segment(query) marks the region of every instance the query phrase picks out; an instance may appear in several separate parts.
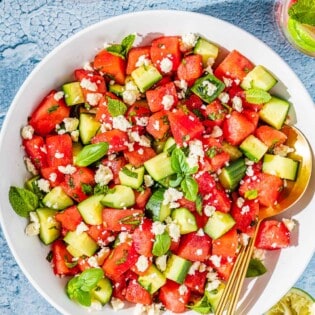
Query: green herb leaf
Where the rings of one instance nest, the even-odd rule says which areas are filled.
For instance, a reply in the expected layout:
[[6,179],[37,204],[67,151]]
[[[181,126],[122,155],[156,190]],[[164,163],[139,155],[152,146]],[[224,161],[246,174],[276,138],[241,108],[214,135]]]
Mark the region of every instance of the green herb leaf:
[[246,275],[246,277],[256,277],[261,275],[268,271],[262,262],[262,261],[256,258],[252,258],[250,261]]
[[127,107],[122,101],[110,98],[111,97],[107,97],[107,104],[108,110],[109,112],[112,117],[116,117],[122,115],[124,115],[127,110]]
[[107,152],[109,146],[107,142],[99,142],[101,143],[92,144],[84,146],[82,150],[80,151],[75,160],[75,165],[80,166],[84,167],[89,165],[97,161],[103,157]]
[[268,92],[258,88],[252,88],[245,91],[245,95],[246,101],[252,104],[262,104],[266,103],[271,100],[271,96]]
[[196,201],[197,196],[198,192],[198,185],[196,181],[191,177],[189,176],[185,176],[185,177],[181,183],[181,188],[184,193],[186,199],[187,199],[191,201]]
[[214,311],[213,307],[210,302],[208,298],[206,292],[205,295],[197,302],[193,305],[188,307],[198,313],[202,314],[206,314],[213,313]]
[[166,232],[165,232],[162,234],[156,235],[152,250],[152,254],[156,256],[161,256],[165,254],[166,254],[170,247],[171,243],[171,239],[168,233]]
[[39,200],[36,194],[31,191],[26,189],[13,186],[11,186],[9,190],[9,200],[12,207],[16,213],[20,216],[24,217],[28,217],[29,213],[30,212],[36,210],[39,204]]
[[171,175],[169,181],[169,185],[174,188],[179,186],[181,183],[183,179],[184,178],[182,174],[174,173],[176,174]]
[[244,197],[249,200],[252,200],[258,197],[258,191],[256,190],[249,190],[245,192]]
[[315,0],[300,0],[296,2],[290,7],[288,12],[289,16],[298,22],[305,24],[312,25],[310,26],[315,26]]
[[69,298],[76,301],[80,304],[86,306],[91,306],[91,292],[97,285],[97,284],[104,275],[103,269],[99,268],[91,268],[84,271],[78,276],[74,277],[68,281],[66,288],[66,292]]
[[196,203],[196,210],[199,215],[202,215],[202,204],[203,202],[202,197],[199,193],[196,198],[195,205]]
[[183,151],[179,148],[175,148],[172,152],[171,157],[171,166],[173,170],[177,173],[185,173],[189,170],[189,166],[187,162],[186,157]]
[[83,183],[81,183],[82,191],[87,195],[92,195],[93,191],[93,187],[91,185]]
[[106,48],[107,51],[111,52],[120,56],[123,58],[127,58],[126,57],[133,44],[135,40],[136,36],[135,34],[131,34],[127,36],[122,40],[121,44],[114,44]]
[[124,167],[123,169],[122,167],[122,171],[121,169],[122,173],[123,173],[127,176],[133,178],[138,178],[138,174],[135,172],[134,172],[126,167]]

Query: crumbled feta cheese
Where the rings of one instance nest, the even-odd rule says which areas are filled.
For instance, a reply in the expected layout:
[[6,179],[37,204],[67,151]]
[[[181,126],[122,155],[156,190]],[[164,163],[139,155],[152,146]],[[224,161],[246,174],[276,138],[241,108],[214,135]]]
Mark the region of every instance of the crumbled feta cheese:
[[215,125],[213,128],[211,133],[210,136],[214,138],[218,138],[222,136],[223,135],[223,131],[222,130],[219,126]]
[[128,90],[124,90],[122,94],[123,100],[126,104],[131,105],[135,103],[137,99],[138,93],[133,91]]
[[136,125],[144,127],[147,126],[149,119],[149,117],[135,117],[136,123]]
[[220,267],[221,265],[221,256],[216,255],[212,255],[210,258],[211,261],[215,267]]
[[236,203],[237,207],[241,208],[244,204],[245,201],[244,198],[240,197],[238,197],[236,201]]
[[40,232],[40,224],[38,223],[32,222],[28,224],[25,229],[25,234],[28,236],[35,236],[39,234]]
[[99,301],[95,299],[91,301],[91,304],[88,309],[89,312],[100,311],[102,310],[102,303]]
[[188,289],[186,285],[184,284],[183,284],[179,286],[178,290],[180,295],[186,295],[184,294],[188,293]]
[[152,226],[151,230],[154,235],[159,235],[163,234],[166,228],[166,225],[159,221],[154,221],[152,225]]
[[195,272],[198,271],[201,264],[199,261],[195,261],[191,266],[189,269],[188,274],[191,275],[195,275]]
[[175,102],[174,97],[173,95],[164,95],[162,99],[162,102],[161,102],[165,110],[170,110],[174,103]]
[[293,221],[295,220],[284,218],[283,217],[282,221],[290,232],[291,231],[295,228],[296,223]]
[[97,91],[98,87],[96,83],[90,81],[90,79],[85,78],[84,77],[80,83],[80,86],[85,89],[90,91],[95,92]]
[[128,131],[126,130],[132,127],[132,125],[130,123],[123,115],[118,115],[120,116],[113,117],[113,128],[118,129],[125,132]]
[[127,232],[120,232],[118,236],[119,241],[120,243],[124,243],[128,241],[129,241],[130,237],[130,234]]
[[97,259],[95,256],[90,256],[92,257],[89,257],[87,261],[90,266],[96,268],[98,268],[99,267]]
[[196,251],[196,255],[199,256],[201,256],[203,254],[203,250],[201,249],[197,249]]
[[168,58],[163,58],[160,63],[160,68],[163,73],[168,73],[172,70],[173,66],[173,62]]
[[206,205],[203,210],[204,214],[208,217],[211,217],[212,216],[216,209],[214,206],[210,205]]
[[92,67],[90,62],[85,62],[83,66],[83,69],[89,71],[93,71],[94,70],[93,67]]
[[156,265],[159,269],[160,271],[164,271],[166,270],[167,262],[167,257],[169,256],[165,255],[164,255],[157,257],[155,261]]
[[233,80],[229,78],[225,77],[223,77],[223,81],[226,87],[231,87],[233,83]]
[[240,97],[236,96],[235,95],[232,99],[232,106],[236,111],[241,112],[242,112],[243,109],[242,100]]
[[73,142],[78,142],[80,133],[79,134],[79,130],[73,130],[75,131],[71,131],[70,135]]
[[204,231],[201,227],[197,232],[196,235],[199,236],[204,236],[205,234],[204,235]]
[[172,221],[167,224],[167,230],[171,238],[176,242],[179,240],[180,236],[180,227],[174,222]]
[[192,49],[196,44],[198,39],[198,35],[197,35],[193,33],[188,33],[183,35],[182,34],[181,40],[183,45],[186,50]]
[[100,129],[101,132],[105,132],[111,130],[112,130],[112,124],[107,122],[108,123],[102,123]]
[[87,93],[86,97],[86,101],[92,106],[94,106],[98,105],[99,102],[102,97],[102,94],[100,93]]
[[137,304],[136,304],[133,315],[160,315],[162,311],[163,307],[162,303],[157,304],[155,303],[154,303],[150,305],[144,305],[139,303]]
[[123,301],[118,298],[112,297],[111,300],[111,305],[114,311],[116,311],[120,310],[124,308],[125,304]]
[[184,196],[182,192],[177,190],[177,189],[170,187],[164,192],[163,199],[164,197],[163,204],[165,205],[169,204],[170,206],[170,208],[175,208],[179,207],[179,205],[176,201],[180,199]]
[[259,249],[255,247],[254,250],[253,254],[253,258],[259,259],[259,260],[263,261],[265,258],[266,251],[262,249]]
[[208,96],[212,96],[217,90],[217,86],[210,82],[211,81],[205,80],[202,82],[202,86],[206,89],[206,93]]
[[174,83],[176,86],[177,87],[182,90],[184,91],[182,92],[186,92],[188,87],[188,83],[183,79],[179,80],[175,80]]
[[212,268],[208,271],[207,276],[208,281],[212,282],[213,281],[214,281],[218,279],[218,276],[217,272],[215,272]]
[[28,125],[22,128],[21,135],[23,139],[32,139],[33,137],[34,132],[34,128],[32,126]]
[[64,153],[61,153],[57,151],[54,156],[56,159],[60,159],[64,158]]
[[89,230],[89,227],[83,222],[81,222],[81,223],[77,225],[76,229],[76,233],[78,234],[82,234],[84,232]]
[[283,156],[284,157],[288,155],[289,153],[294,152],[294,149],[286,145],[282,144],[278,145],[276,145],[273,150],[273,153],[277,155]]
[[39,189],[44,192],[48,193],[50,190],[50,182],[47,180],[42,178],[36,181],[36,182]]
[[66,174],[70,174],[70,175],[76,172],[76,168],[72,165],[68,164],[67,166],[58,166],[58,169],[61,173]]
[[102,185],[100,186],[104,186],[108,184],[113,178],[114,177],[111,169],[107,166],[100,164],[97,170],[96,170],[94,178],[96,183]]
[[154,183],[154,181],[150,175],[144,175],[144,183],[146,187],[151,187]]
[[147,257],[143,255],[140,255],[136,263],[136,266],[139,272],[144,272],[149,266],[149,262]]
[[67,117],[68,118],[64,118],[63,120],[65,127],[66,132],[70,132],[74,131],[78,128],[79,124],[79,119],[75,118]]
[[139,57],[135,65],[136,67],[147,66],[151,64],[151,60],[150,60],[148,55],[145,54],[140,56]]
[[252,166],[250,165],[249,165],[246,170],[246,175],[251,177],[252,176],[254,175],[254,170]]
[[241,245],[246,246],[247,246],[249,241],[250,237],[249,235],[245,233],[241,233],[239,237],[240,243]]
[[244,215],[250,211],[250,209],[249,205],[246,205],[241,208],[241,213],[240,211],[241,215]]
[[218,97],[220,101],[224,104],[227,104],[228,103],[230,98],[228,93],[224,92],[222,92]]
[[210,292],[218,288],[221,283],[221,281],[217,279],[215,280],[211,281],[213,282],[208,282],[206,288],[207,291]]
[[62,99],[64,96],[64,92],[63,91],[59,91],[55,93],[54,96],[54,100],[58,101]]
[[26,157],[24,157],[25,164],[28,171],[29,172],[34,175],[37,175],[38,173],[38,171],[35,166],[32,162],[30,158]]

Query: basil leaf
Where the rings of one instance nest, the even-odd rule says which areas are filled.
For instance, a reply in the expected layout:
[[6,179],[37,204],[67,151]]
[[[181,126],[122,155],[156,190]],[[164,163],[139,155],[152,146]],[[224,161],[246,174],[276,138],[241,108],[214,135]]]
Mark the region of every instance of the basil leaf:
[[203,201],[202,198],[200,194],[198,194],[196,198],[195,205],[196,203],[196,210],[199,215],[202,215],[202,209],[203,203],[202,205]]
[[111,97],[107,97],[107,107],[109,112],[112,117],[116,117],[122,115],[124,115],[127,110],[127,107],[122,101],[110,98]]
[[82,284],[80,288],[83,291],[89,292],[90,291],[95,287],[99,281],[104,275],[104,273],[102,269],[100,268],[91,268],[84,271],[83,271],[79,277],[81,278]]
[[179,148],[175,148],[172,152],[171,157],[171,166],[173,170],[177,173],[185,173],[189,170],[189,166],[186,160],[186,157],[183,151]]
[[198,185],[196,181],[191,177],[189,176],[185,176],[185,177],[181,183],[181,188],[184,193],[186,199],[187,199],[191,201],[196,201],[197,196],[198,192]]
[[181,174],[175,173],[175,174],[170,176],[169,183],[170,186],[174,188],[179,186],[181,183],[183,179],[183,176]]
[[315,26],[315,0],[299,0],[290,7],[288,11],[289,16],[295,20],[300,23],[307,24],[313,26]]
[[16,213],[20,216],[24,217],[28,217],[29,212],[36,210],[36,209],[39,205],[39,200],[36,194],[35,194],[31,191],[26,189],[13,186],[11,186],[9,190],[9,200],[12,207]]
[[261,275],[265,273],[267,270],[262,261],[256,258],[252,258],[250,261],[246,275],[246,277],[256,277]]
[[89,165],[97,161],[103,157],[107,152],[109,146],[107,142],[99,142],[99,143],[87,145],[83,147],[84,148],[80,151],[75,160],[75,165],[80,166],[84,167]]
[[171,239],[168,233],[166,232],[165,232],[162,234],[156,235],[154,245],[153,243],[152,254],[155,256],[161,256],[167,253],[171,245]]
[[271,100],[271,96],[268,92],[258,88],[252,88],[250,89],[245,91],[245,95],[246,101],[252,104],[262,104],[266,103]]

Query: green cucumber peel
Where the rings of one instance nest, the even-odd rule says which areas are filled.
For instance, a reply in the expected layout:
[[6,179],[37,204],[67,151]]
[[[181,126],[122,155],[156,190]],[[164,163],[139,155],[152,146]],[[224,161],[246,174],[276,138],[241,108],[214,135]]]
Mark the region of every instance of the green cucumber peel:
[[87,166],[99,160],[100,159],[107,153],[109,145],[107,142],[99,142],[99,143],[87,145],[83,147],[84,148],[80,151],[75,160],[75,164],[78,166],[83,167]]
[[29,190],[22,188],[17,187],[15,186],[11,186],[9,190],[9,200],[12,207],[17,214],[22,217],[28,217],[29,213],[30,212],[34,211],[39,205],[39,199],[36,194]]

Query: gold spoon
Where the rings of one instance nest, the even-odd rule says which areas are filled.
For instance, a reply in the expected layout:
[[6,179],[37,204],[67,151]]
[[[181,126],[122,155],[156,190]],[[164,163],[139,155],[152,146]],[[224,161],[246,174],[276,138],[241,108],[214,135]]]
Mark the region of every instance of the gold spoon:
[[292,126],[284,125],[281,131],[287,135],[286,145],[290,147],[294,148],[294,152],[290,153],[289,157],[300,162],[298,173],[296,181],[287,181],[287,184],[281,194],[280,199],[276,205],[269,207],[261,208],[259,212],[258,221],[256,226],[254,235],[246,246],[242,246],[239,253],[231,274],[221,297],[215,313],[217,315],[222,315],[227,306],[227,315],[234,315],[247,270],[253,251],[258,229],[260,224],[265,219],[280,214],[296,203],[302,196],[306,190],[311,176],[312,168],[312,155],[310,147],[304,135],[296,128]]

